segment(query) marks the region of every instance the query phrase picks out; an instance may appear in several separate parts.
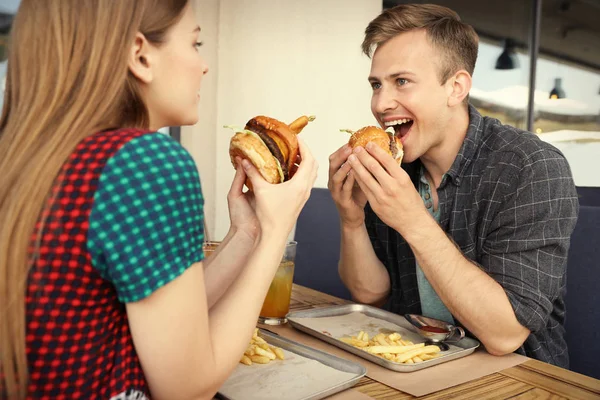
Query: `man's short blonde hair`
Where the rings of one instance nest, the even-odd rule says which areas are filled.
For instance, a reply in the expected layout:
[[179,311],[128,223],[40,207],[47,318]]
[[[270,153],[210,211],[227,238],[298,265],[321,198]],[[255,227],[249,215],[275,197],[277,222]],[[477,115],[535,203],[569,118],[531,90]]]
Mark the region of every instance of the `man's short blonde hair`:
[[384,11],[369,24],[365,31],[365,36],[362,46],[362,51],[370,58],[377,46],[381,45],[396,36],[409,31],[422,29],[426,31],[427,37],[434,48],[440,52],[439,78],[442,84],[446,82],[448,78],[458,71],[464,68],[472,77],[477,57],[479,38],[473,27],[461,21],[457,13],[446,7],[433,4],[402,4]]

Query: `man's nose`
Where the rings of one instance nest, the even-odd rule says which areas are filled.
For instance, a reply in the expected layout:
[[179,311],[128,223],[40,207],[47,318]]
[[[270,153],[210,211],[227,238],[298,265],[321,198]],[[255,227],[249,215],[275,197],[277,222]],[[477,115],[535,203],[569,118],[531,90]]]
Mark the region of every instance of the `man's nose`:
[[398,100],[395,94],[390,90],[382,87],[377,95],[374,100],[374,110],[379,114],[383,114],[392,110],[396,109],[398,105]]

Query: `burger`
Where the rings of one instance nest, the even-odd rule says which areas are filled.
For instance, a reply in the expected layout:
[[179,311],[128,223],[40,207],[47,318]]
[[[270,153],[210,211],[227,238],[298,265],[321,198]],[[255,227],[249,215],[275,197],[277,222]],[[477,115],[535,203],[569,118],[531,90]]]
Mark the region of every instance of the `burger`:
[[[254,165],[266,181],[272,184],[278,184],[291,179],[297,168],[297,160],[299,152],[297,135],[314,117],[303,116],[288,125],[276,119],[265,116],[258,116],[249,120],[243,129],[226,126],[237,131],[230,141],[229,153],[234,168],[236,157],[246,159]],[[252,189],[249,179],[246,179],[246,187]]]
[[380,147],[393,157],[399,165],[400,164],[404,155],[403,148],[400,138],[391,133],[389,133],[378,127],[372,126],[366,126],[354,132],[346,130],[343,130],[352,134],[349,140],[349,144],[352,149],[359,146],[364,147],[370,142],[372,142]]

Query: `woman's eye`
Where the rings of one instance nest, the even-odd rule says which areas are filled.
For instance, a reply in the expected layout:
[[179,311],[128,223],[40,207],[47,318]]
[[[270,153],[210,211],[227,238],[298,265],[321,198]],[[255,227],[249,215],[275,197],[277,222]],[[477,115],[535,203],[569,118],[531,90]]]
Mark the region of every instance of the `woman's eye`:
[[398,85],[402,86],[406,84],[407,83],[409,82],[406,79],[402,78],[398,78],[397,81]]

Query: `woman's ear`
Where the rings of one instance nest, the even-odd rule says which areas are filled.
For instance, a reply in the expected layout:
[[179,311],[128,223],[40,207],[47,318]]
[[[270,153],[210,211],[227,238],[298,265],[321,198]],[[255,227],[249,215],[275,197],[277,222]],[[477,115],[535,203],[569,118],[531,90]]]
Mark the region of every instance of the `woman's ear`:
[[472,79],[469,73],[464,70],[460,70],[453,76],[449,78],[447,82],[448,94],[448,106],[453,107],[453,106],[461,104],[468,95],[470,91],[472,84]]
[[136,78],[145,83],[150,83],[153,79],[153,70],[152,72],[153,61],[151,51],[151,46],[143,34],[138,32],[130,49],[128,66],[130,71]]

